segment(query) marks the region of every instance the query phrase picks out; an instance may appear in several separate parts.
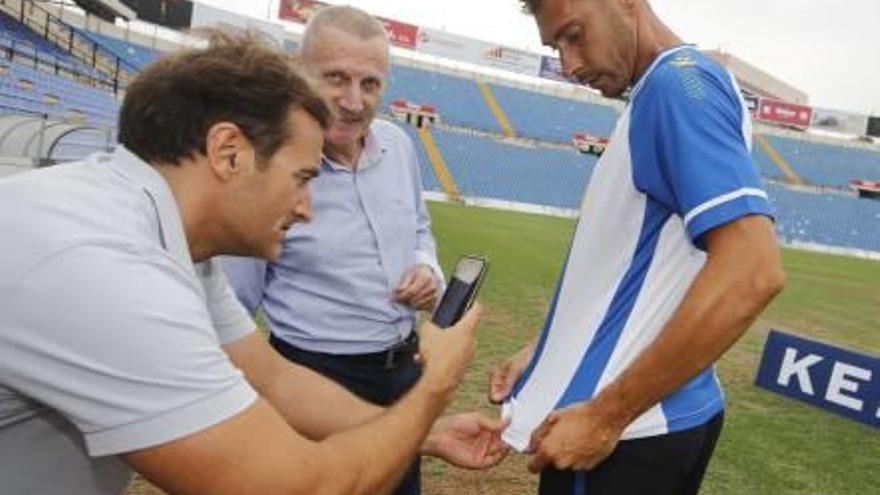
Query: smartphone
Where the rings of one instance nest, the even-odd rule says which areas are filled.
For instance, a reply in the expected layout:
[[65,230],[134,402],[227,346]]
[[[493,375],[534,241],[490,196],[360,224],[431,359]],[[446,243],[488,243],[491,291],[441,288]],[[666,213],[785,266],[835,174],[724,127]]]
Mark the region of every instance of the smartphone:
[[472,305],[486,275],[488,267],[488,261],[485,257],[467,255],[459,258],[446,289],[437,308],[432,317],[432,322],[443,329],[455,324]]

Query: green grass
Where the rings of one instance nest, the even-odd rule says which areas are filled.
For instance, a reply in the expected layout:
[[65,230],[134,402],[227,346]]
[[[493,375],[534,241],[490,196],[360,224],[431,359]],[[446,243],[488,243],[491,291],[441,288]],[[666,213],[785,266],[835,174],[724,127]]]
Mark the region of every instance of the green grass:
[[[786,250],[783,257],[788,277],[787,287],[750,331],[719,363],[719,372],[728,397],[727,421],[703,488],[703,494],[845,494],[878,493],[880,485],[880,431],[758,389],[752,385],[768,328],[784,329],[865,352],[880,354],[880,262]],[[478,353],[453,409],[479,409],[495,412],[485,401],[486,377],[494,363],[516,350],[540,329],[575,224],[571,220],[438,203],[429,205],[443,265],[447,270],[460,253],[485,253],[492,262],[481,299],[487,309],[481,327]],[[502,466],[486,473],[464,473],[431,460],[425,464],[425,494],[534,494],[535,480],[526,472],[521,456],[512,456]]]

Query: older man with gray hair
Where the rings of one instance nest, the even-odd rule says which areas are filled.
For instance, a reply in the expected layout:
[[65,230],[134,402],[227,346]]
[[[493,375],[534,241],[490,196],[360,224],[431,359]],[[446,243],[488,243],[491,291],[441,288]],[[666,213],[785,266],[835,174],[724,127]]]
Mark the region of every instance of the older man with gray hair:
[[[323,8],[311,19],[304,36],[301,57],[302,67],[336,116],[326,133],[320,176],[312,182],[315,218],[308,226],[287,232],[282,257],[274,262],[252,259],[229,259],[224,266],[239,298],[252,313],[261,307],[271,331],[271,345],[286,358],[327,376],[368,401],[385,406],[397,400],[415,384],[422,370],[413,358],[419,346],[414,326],[417,310],[432,310],[444,283],[438,263],[428,213],[422,197],[419,165],[415,147],[405,132],[392,123],[375,118],[386,86],[389,66],[389,41],[382,23],[357,8],[336,6]],[[411,495],[420,493],[419,462],[417,458],[395,493]]]

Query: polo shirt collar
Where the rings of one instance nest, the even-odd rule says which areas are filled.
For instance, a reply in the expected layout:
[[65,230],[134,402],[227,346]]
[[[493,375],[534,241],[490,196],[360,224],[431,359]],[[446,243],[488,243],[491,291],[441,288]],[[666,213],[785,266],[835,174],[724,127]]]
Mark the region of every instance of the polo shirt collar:
[[124,176],[142,189],[151,202],[155,210],[160,243],[172,256],[185,266],[190,267],[194,266],[186,238],[178,205],[166,180],[155,168],[121,145],[113,151],[111,158],[111,164]]

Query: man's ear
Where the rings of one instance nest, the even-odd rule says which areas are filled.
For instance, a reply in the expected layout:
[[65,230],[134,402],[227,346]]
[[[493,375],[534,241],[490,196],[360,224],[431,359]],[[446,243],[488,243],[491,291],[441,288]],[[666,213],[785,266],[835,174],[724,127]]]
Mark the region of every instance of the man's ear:
[[249,141],[237,125],[230,122],[218,122],[210,127],[206,136],[206,155],[209,167],[220,180],[227,181],[240,173],[242,168],[247,163],[239,158],[240,154],[248,152],[250,148]]

